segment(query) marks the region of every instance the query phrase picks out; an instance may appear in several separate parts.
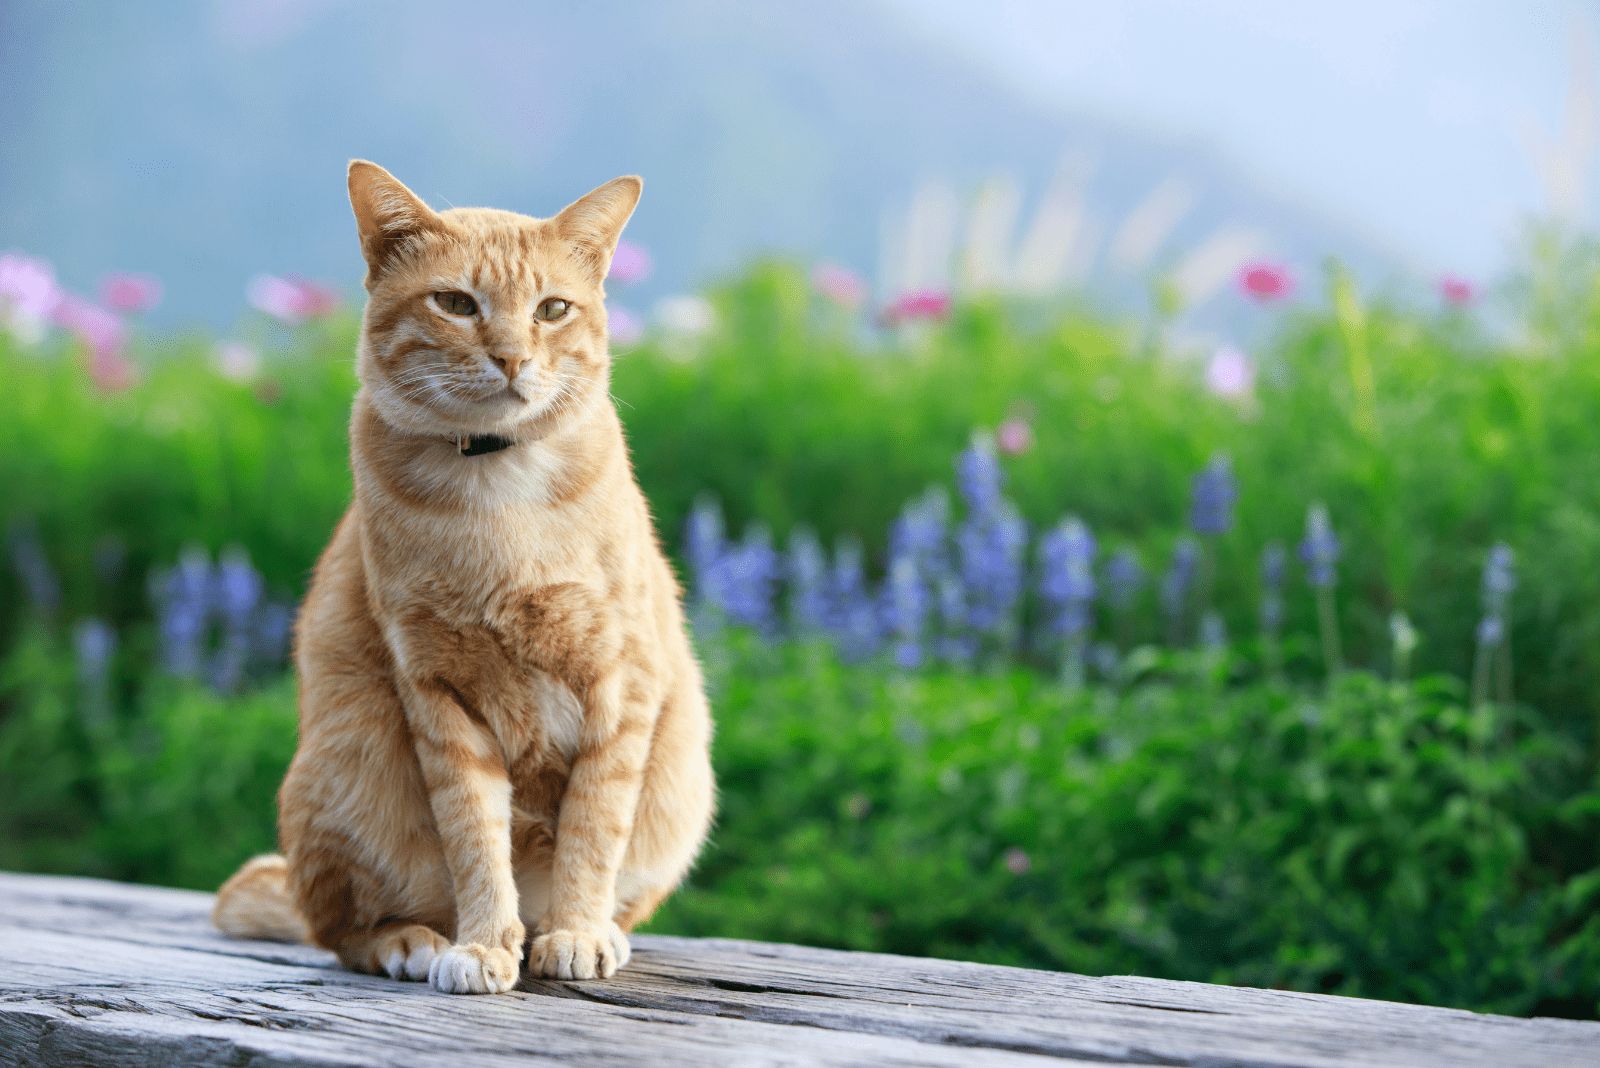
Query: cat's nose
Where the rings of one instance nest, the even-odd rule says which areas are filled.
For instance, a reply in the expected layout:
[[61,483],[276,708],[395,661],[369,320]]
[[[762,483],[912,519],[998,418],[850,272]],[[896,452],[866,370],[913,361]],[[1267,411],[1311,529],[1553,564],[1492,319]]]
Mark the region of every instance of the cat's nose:
[[490,357],[507,377],[508,381],[514,381],[522,364],[526,362],[527,357],[519,352],[509,352],[498,355],[494,355]]

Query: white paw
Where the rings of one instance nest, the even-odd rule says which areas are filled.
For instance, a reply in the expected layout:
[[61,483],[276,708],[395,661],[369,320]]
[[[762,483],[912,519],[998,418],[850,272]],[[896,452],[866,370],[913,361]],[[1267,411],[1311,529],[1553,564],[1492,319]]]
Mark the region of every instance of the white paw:
[[428,982],[439,992],[453,994],[476,994],[504,992],[511,989],[518,980],[519,962],[518,957],[506,949],[486,947],[477,943],[453,946],[432,960],[427,973]]
[[375,948],[381,967],[392,979],[419,981],[427,979],[432,962],[450,946],[449,941],[436,932],[422,925],[409,925],[385,935]]
[[529,955],[529,971],[531,975],[570,980],[581,979],[608,978],[628,962],[631,952],[627,938],[615,922],[609,922],[602,928],[590,931],[556,930],[533,939]]

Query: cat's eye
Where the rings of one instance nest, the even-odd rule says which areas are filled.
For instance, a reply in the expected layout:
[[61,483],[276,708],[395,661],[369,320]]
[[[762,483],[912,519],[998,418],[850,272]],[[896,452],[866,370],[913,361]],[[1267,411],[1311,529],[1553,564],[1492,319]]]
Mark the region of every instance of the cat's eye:
[[468,294],[457,291],[448,291],[434,293],[434,300],[441,309],[452,315],[465,316],[472,316],[478,314],[478,307],[474,299]]
[[557,298],[551,298],[541,303],[536,312],[536,317],[541,320],[550,321],[555,321],[565,317],[570,307],[570,302]]

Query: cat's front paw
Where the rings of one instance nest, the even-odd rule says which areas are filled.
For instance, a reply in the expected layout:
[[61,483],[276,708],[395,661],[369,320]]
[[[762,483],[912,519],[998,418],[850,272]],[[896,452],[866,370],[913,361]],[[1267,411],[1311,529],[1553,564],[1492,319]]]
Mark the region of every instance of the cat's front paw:
[[517,954],[502,948],[491,948],[478,943],[451,946],[441,955],[434,958],[428,972],[428,980],[435,989],[443,993],[463,994],[501,993],[511,989],[519,979],[519,962]]
[[528,967],[530,976],[562,979],[582,979],[609,978],[630,959],[631,951],[627,938],[615,922],[609,922],[603,927],[592,930],[555,930],[535,938],[530,949]]

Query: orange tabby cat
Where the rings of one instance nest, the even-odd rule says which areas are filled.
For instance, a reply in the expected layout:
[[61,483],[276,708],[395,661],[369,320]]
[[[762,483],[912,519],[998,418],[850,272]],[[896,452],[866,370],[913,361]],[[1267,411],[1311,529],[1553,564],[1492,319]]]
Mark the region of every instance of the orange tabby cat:
[[312,940],[335,951],[347,967],[429,982],[444,993],[501,992],[516,983],[525,948],[530,975],[577,979],[609,976],[629,959],[628,932],[679,884],[704,840],[711,814],[710,719],[700,671],[686,638],[676,582],[658,546],[611,401],[603,278],[643,185],[635,176],[608,182],[546,221],[484,208],[434,212],[379,166],[358,160],[349,165],[349,191],[369,272],[350,436],[355,499],[319,561],[295,630],[300,692],[300,743],[279,795],[282,855],[253,859],[220,890],[213,920],[232,935]]

